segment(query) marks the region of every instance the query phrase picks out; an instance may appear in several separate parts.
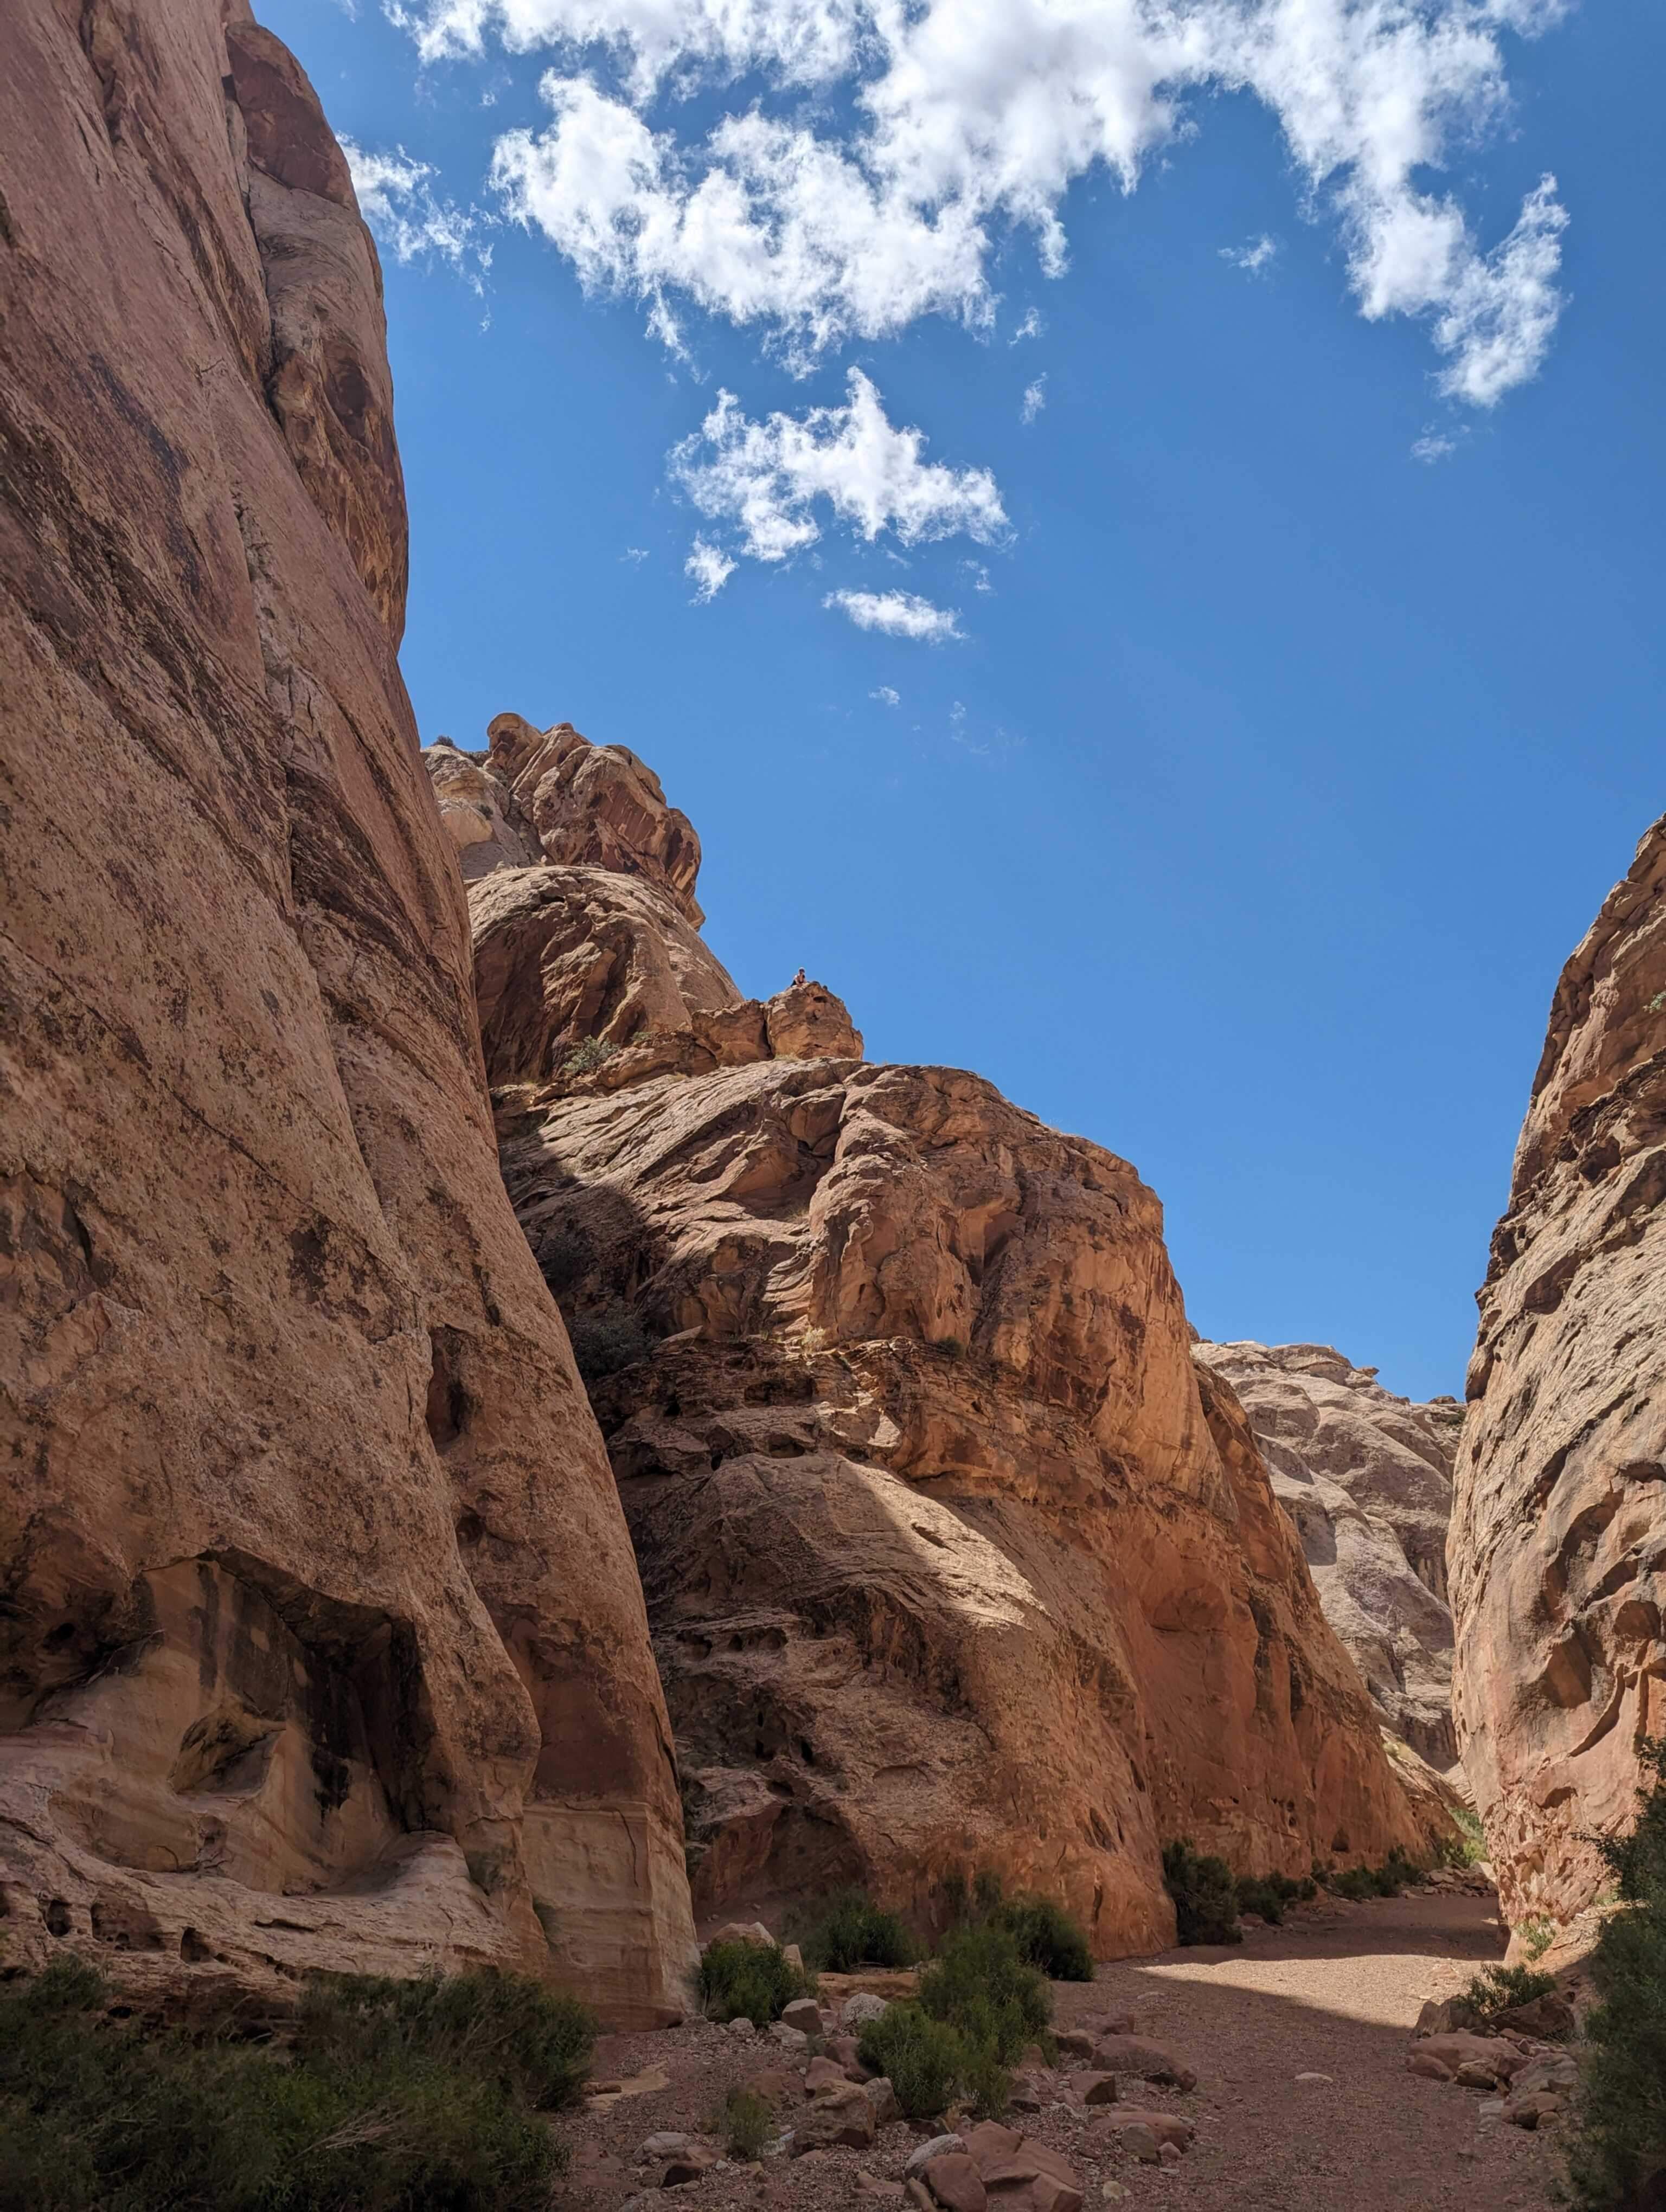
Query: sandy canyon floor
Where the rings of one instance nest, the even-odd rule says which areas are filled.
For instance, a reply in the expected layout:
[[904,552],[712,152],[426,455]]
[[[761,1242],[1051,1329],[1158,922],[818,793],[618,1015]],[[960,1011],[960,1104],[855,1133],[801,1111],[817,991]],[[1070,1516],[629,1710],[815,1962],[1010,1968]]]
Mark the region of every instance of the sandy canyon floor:
[[[1095,2113],[1066,2105],[1009,2120],[1069,2158],[1083,2185],[1087,2212],[1104,2205],[1183,2207],[1197,2212],[1547,2212],[1558,2166],[1557,2138],[1481,2117],[1483,2094],[1415,2077],[1405,2069],[1410,2029],[1424,2001],[1455,1994],[1483,1964],[1502,1956],[1505,1939],[1493,1899],[1417,1893],[1357,1905],[1327,1899],[1295,1910],[1281,1929],[1247,1922],[1242,1948],[1186,1949],[1102,1966],[1093,1984],[1055,1984],[1055,2027],[1114,2010],[1132,2014],[1134,2033],[1165,2045],[1198,2075],[1189,2094],[1125,2083],[1124,2100],[1182,2115],[1196,2126],[1195,2142],[1177,2167],[1141,2166],[1093,2135]],[[724,2167],[662,2192],[639,2148],[654,2133],[708,2130],[731,2087],[782,2060],[774,2047],[702,2022],[666,2032],[603,2039],[595,2078],[628,2081],[633,2094],[596,2103],[564,2128],[574,2154],[563,2202],[599,2212],[632,2202],[706,2212],[760,2205],[817,2212],[879,2203],[863,2177],[896,2184],[913,2148],[938,2129],[901,2122],[881,2130],[873,2147]]]

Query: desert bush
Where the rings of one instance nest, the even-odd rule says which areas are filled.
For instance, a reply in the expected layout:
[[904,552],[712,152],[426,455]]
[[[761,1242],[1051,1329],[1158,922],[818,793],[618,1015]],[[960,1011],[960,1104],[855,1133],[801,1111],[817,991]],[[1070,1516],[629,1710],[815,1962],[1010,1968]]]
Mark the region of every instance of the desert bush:
[[1584,2021],[1585,2045],[1568,2158],[1569,2195],[1583,2212],[1607,2212],[1633,2202],[1660,2201],[1645,2194],[1651,2182],[1658,2192],[1666,2176],[1666,1738],[1645,1739],[1641,1748],[1644,1772],[1635,1823],[1626,1837],[1595,1839],[1617,1887],[1619,1907],[1604,1919],[1588,1966],[1598,2001]]
[[898,1915],[878,1906],[860,1890],[848,1889],[830,1896],[803,1915],[795,1917],[791,1931],[808,1966],[817,1971],[844,1972],[859,1966],[906,1967],[915,1964],[920,1950],[909,1929]]
[[996,1924],[1005,1927],[1014,1937],[1021,1960],[1052,1979],[1085,1982],[1093,1980],[1094,1964],[1086,1934],[1079,1922],[1053,1899],[1025,1894],[1002,1904],[995,1915]]
[[1459,1832],[1456,1838],[1444,1840],[1438,1848],[1440,1863],[1459,1868],[1478,1864],[1487,1858],[1487,1844],[1480,1815],[1469,1808],[1450,1807],[1451,1817]]
[[762,2030],[779,2017],[787,2004],[809,1990],[809,1978],[787,1960],[779,1945],[765,1945],[737,1940],[712,1945],[702,1956],[700,1969],[700,1991],[705,2015],[723,2023],[744,2016]]
[[1378,1867],[1352,1867],[1331,1876],[1329,1886],[1337,1894],[1354,1901],[1398,1896],[1407,1886],[1421,1879],[1422,1869],[1396,1844]]
[[358,1980],[310,1989],[288,2054],[222,2033],[192,2037],[111,2020],[100,1978],[67,1960],[0,1992],[0,2212],[544,2212],[562,2154],[537,2107],[568,2101],[584,2075],[594,2031],[583,2010],[530,1983],[477,1974],[410,1985]]
[[1217,1856],[1196,1854],[1183,1838],[1168,1844],[1162,1853],[1164,1885],[1176,1906],[1177,1941],[1183,1946],[1242,1942],[1234,1880],[1225,1862]]
[[618,1048],[615,1042],[603,1038],[593,1036],[583,1040],[566,1052],[560,1060],[558,1073],[562,1079],[571,1079],[593,1071],[611,1058]]
[[1554,1922],[1545,1917],[1529,1917],[1523,1921],[1513,1932],[1519,1939],[1529,1964],[1535,1964],[1549,1950],[1555,1940],[1557,1929]]
[[1043,1976],[1023,1959],[1014,1934],[994,1920],[961,1928],[945,1939],[936,1958],[920,1976],[919,2004],[927,2016],[954,2027],[974,2047],[989,2046],[1001,2064],[1011,2064],[1029,2044],[1046,2033],[1051,2010],[1051,1996]]
[[599,1311],[575,1315],[568,1322],[569,1334],[580,1376],[587,1382],[599,1381],[648,1358],[651,1347],[641,1318],[629,1304],[619,1302]]
[[1461,2001],[1470,2008],[1481,2025],[1514,2008],[1555,1992],[1556,1984],[1554,1976],[1528,1967],[1494,1966],[1485,1968],[1471,1979],[1461,1994]]
[[946,2022],[927,2014],[918,2004],[910,2002],[889,2004],[883,2014],[863,2024],[859,2035],[859,2053],[863,2063],[889,2077],[904,2114],[910,2118],[932,2118],[944,2112],[951,2098],[963,2085],[973,2058],[958,2031]]
[[754,2091],[737,2087],[728,2092],[720,2130],[730,2157],[748,2162],[757,2160],[776,2131],[773,2109],[768,2099]]

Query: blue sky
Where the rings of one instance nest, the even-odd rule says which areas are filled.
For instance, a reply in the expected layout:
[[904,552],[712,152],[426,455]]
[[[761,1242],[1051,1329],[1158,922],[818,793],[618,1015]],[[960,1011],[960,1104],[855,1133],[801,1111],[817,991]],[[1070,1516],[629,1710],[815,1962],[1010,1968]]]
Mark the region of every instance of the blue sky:
[[1333,1340],[1402,1392],[1461,1391],[1480,1281],[1558,969],[1666,797],[1661,770],[1662,283],[1666,10],[1438,0],[415,0],[398,23],[368,0],[264,0],[261,15],[300,54],[353,156],[382,249],[414,556],[404,666],[423,733],[473,744],[503,708],[640,751],[702,835],[707,936],[745,990],[767,995],[802,963],[848,1000],[873,1058],[970,1066],[1026,1107],[1130,1158],[1160,1195],[1192,1319],[1207,1335]]

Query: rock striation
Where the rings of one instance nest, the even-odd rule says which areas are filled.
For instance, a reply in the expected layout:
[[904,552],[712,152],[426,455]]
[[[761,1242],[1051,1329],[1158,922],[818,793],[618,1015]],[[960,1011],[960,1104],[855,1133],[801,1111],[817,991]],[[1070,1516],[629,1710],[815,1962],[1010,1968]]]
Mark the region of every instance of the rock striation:
[[1247,1413],[1281,1505],[1296,1526],[1324,1612],[1365,1683],[1382,1723],[1438,1771],[1453,1768],[1458,1757],[1451,1712],[1452,1623],[1447,1596],[1446,1544],[1451,1510],[1452,1468],[1463,1409],[1450,1397],[1420,1405],[1395,1396],[1332,1347],[1312,1345],[1265,1346],[1244,1342],[1198,1344],[1195,1355],[1227,1380]]
[[1616,1831],[1633,1814],[1640,1738],[1666,1731],[1666,817],[1645,835],[1632,866],[1561,974],[1515,1161],[1508,1208],[1494,1234],[1470,1374],[1450,1551],[1456,1640],[1456,1708],[1460,1744],[1484,1821],[1507,1916],[1568,1917],[1589,1903],[1606,1879],[1590,1835]]
[[[470,884],[478,997],[505,1180],[532,1249],[569,1317],[629,1518],[677,1742],[697,1911],[861,1882],[930,1922],[958,1881],[986,1867],[1067,1900],[1106,1956],[1172,1939],[1158,1852],[1177,1833],[1251,1871],[1304,1872],[1314,1856],[1375,1858],[1417,1836],[1357,1675],[1329,1627],[1241,1407],[1219,1376],[1196,1362],[1155,1198],[1123,1160],[1046,1127],[971,1073],[868,1064],[840,1002],[805,979],[768,1002],[745,1000],[698,938],[675,884],[638,858],[623,876],[591,860],[526,865],[507,802],[526,725],[500,717],[468,799],[502,856]],[[459,779],[453,747],[426,756],[442,793]],[[574,732],[548,733],[569,763]]]
[[[405,524],[376,259],[344,161],[301,69],[234,0],[90,0],[78,9],[17,0],[0,79],[0,753],[5,1020],[0,1030],[0,1863],[8,1965],[36,1966],[68,1943],[169,2006],[234,1987],[277,1997],[313,1966],[392,1972],[491,1960],[577,1984],[622,2024],[674,2017],[694,1954],[670,1732],[615,1486],[558,1317],[502,1193],[476,1033],[465,896],[426,781],[395,658],[405,593]],[[610,866],[635,853],[635,817],[613,797],[583,833]],[[654,851],[671,889],[693,874],[672,834]],[[531,813],[559,838],[562,799],[558,787]]]

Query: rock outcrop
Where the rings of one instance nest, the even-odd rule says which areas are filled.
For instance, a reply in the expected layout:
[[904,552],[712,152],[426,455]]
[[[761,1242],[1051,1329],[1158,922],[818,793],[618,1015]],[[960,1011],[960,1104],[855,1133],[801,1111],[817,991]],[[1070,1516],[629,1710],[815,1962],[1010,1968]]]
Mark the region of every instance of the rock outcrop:
[[[278,1996],[311,1966],[392,1972],[490,1959],[578,1984],[619,2022],[672,2017],[693,1954],[678,1801],[663,1701],[617,1494],[557,1316],[502,1193],[477,1042],[464,893],[426,783],[394,655],[403,617],[406,534],[376,262],[343,160],[301,69],[234,0],[92,0],[76,9],[23,0],[9,11],[0,88],[0,709],[6,1011],[0,1046],[0,1869],[8,1966],[36,1966],[67,1942],[168,2004],[226,1984]],[[613,800],[586,852],[632,854],[636,817]],[[692,872],[673,834],[649,846],[672,890]]]
[[[1241,1407],[1223,1380],[1196,1363],[1155,1199],[1122,1159],[1046,1127],[973,1074],[867,1064],[839,1002],[803,979],[767,1005],[744,1000],[648,866],[623,878],[593,864],[525,867],[496,829],[506,866],[471,885],[480,1006],[506,1182],[534,1254],[569,1316],[626,1504],[677,1739],[697,1910],[862,1881],[929,1921],[953,1881],[986,1867],[1067,1900],[1107,1956],[1172,1938],[1158,1850],[1183,1833],[1250,1871],[1304,1872],[1314,1856],[1375,1858],[1417,1838],[1357,1676],[1329,1628]],[[475,787],[477,817],[515,826],[502,797],[526,725],[502,718]],[[427,756],[443,790],[457,780],[454,748]]]
[[1196,1346],[1196,1355],[1230,1382],[1250,1419],[1280,1502],[1298,1528],[1324,1613],[1365,1680],[1383,1724],[1439,1771],[1456,1765],[1456,1747],[1451,1714],[1452,1623],[1448,1601],[1445,1552],[1452,1495],[1451,1469],[1463,1412],[1454,1399],[1418,1404],[1394,1395],[1333,1348],[1313,1345],[1266,1346],[1243,1341]]
[[1633,865],[1563,971],[1516,1158],[1508,1209],[1495,1231],[1470,1373],[1450,1554],[1456,1639],[1456,1705],[1459,1737],[1510,1919],[1539,1912],[1563,1920],[1589,1903],[1605,1879],[1590,1836],[1624,1826],[1633,1811],[1639,1739],[1666,1731],[1666,817],[1644,836]]

